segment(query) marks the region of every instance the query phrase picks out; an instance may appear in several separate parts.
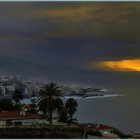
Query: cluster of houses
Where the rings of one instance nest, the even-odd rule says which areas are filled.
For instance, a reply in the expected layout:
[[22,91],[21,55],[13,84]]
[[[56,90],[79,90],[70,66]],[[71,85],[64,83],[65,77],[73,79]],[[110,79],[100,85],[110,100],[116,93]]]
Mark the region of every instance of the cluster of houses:
[[[24,111],[17,112],[19,111],[1,111],[0,114],[0,128],[18,127],[21,126],[19,127],[33,126],[31,127],[36,126],[34,127],[41,125],[42,121],[40,121],[40,114],[36,113],[30,113],[23,110]],[[83,127],[84,131],[87,132],[91,130],[95,131],[99,131],[102,135],[103,138],[110,138],[114,139],[119,138],[116,134],[113,133],[114,128],[106,125],[94,123],[95,124],[91,123],[83,123],[79,125],[82,127]],[[134,132],[132,139],[133,138],[140,138],[140,132]],[[100,137],[94,136],[88,136],[88,138],[98,138]]]
[[[92,124],[94,123],[84,123],[80,125],[83,127],[83,128],[85,132],[86,135],[86,132],[90,131],[93,130],[91,131],[96,131],[100,132],[103,138],[120,138],[115,134],[113,132],[114,128],[106,125],[96,123]],[[85,138],[100,138],[98,136],[94,136],[88,135],[89,136],[85,136]]]
[[[102,137],[98,136],[88,135],[87,135],[88,136],[84,135],[84,138],[101,139],[101,138],[106,139],[120,139],[120,137],[116,134],[114,134],[114,128],[109,126],[97,123],[82,123],[84,124],[80,124],[83,128],[85,132],[85,134],[87,133],[86,132],[94,130],[92,131],[99,131],[101,133]],[[132,138],[131,136],[130,139],[140,139],[140,132],[133,132]]]

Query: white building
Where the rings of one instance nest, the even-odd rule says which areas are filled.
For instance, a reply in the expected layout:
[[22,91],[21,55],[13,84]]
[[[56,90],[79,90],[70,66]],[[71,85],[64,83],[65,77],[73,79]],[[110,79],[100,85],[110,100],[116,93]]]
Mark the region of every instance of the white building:
[[15,85],[8,85],[7,88],[9,91],[15,91]]
[[38,114],[33,114],[26,112],[10,111],[4,111],[0,112],[0,128],[4,128],[8,126],[23,126],[30,125],[32,126],[36,124],[40,115]]
[[0,86],[0,87],[2,91],[3,97],[5,94],[5,87],[4,86]]

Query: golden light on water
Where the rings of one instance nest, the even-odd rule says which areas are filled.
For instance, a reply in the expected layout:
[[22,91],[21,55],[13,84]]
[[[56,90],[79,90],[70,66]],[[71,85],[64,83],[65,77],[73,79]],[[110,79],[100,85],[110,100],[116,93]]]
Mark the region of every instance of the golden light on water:
[[106,69],[104,70],[109,69],[117,71],[140,71],[140,59],[135,59],[131,60],[129,59],[130,60],[126,60],[112,61],[107,61],[93,62],[90,63],[90,67],[93,68],[104,69]]

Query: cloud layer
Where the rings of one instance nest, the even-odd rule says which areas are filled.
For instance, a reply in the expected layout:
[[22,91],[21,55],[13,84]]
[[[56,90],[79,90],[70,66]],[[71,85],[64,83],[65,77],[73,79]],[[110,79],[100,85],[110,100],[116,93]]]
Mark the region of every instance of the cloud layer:
[[[70,66],[84,69],[88,69],[87,65],[89,62],[104,61],[116,61],[132,59],[140,59],[140,51],[139,47],[140,43],[140,37],[139,27],[140,21],[139,17],[140,13],[140,3],[132,3],[120,2],[116,3],[106,2],[42,2],[2,2],[0,5],[0,30],[1,28],[0,37],[0,55],[13,56],[19,57],[45,65],[49,64]],[[93,75],[96,75],[95,71],[98,71],[93,69]]]

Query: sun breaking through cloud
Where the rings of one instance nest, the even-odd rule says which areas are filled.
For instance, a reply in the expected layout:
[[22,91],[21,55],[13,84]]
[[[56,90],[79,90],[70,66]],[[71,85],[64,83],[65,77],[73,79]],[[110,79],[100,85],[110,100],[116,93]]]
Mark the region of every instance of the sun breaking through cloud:
[[112,61],[105,61],[95,62],[91,62],[89,66],[91,67],[89,68],[95,68],[104,70],[108,70],[121,71],[140,71],[140,59],[135,59],[131,60],[130,59],[126,60]]

